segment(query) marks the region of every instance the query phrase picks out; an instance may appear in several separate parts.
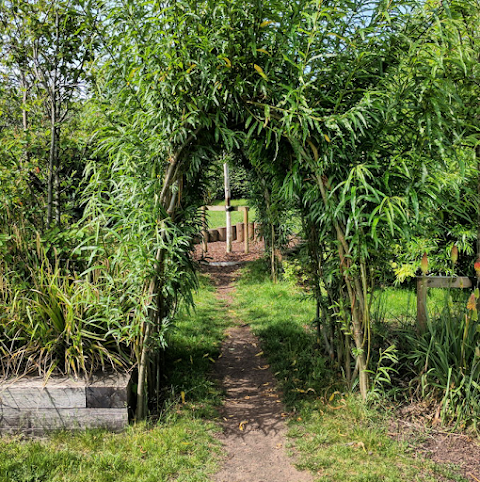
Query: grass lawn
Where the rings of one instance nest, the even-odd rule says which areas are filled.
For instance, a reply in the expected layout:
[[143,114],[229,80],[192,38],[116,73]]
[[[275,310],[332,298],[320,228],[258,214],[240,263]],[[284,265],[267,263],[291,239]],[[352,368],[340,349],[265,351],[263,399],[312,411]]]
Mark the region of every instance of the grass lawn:
[[[387,405],[368,407],[359,401],[358,396],[347,394],[342,385],[341,378],[327,369],[324,360],[316,347],[316,336],[311,323],[315,316],[313,300],[306,298],[293,284],[271,283],[268,279],[268,272],[258,263],[246,267],[239,286],[235,308],[238,317],[249,324],[262,341],[262,347],[284,392],[284,399],[291,414],[290,433],[300,460],[300,467],[312,470],[317,482],[402,482],[447,480],[466,481],[448,468],[439,466],[430,461],[412,457],[412,448],[388,436],[388,417],[394,406]],[[394,295],[390,293],[387,299],[391,317],[399,316],[406,294]]]
[[[226,216],[225,212],[217,211],[207,211],[208,227],[211,229],[226,226]],[[244,214],[243,211],[232,211],[231,214],[232,225],[243,222],[244,218]],[[231,203],[232,206],[248,206],[250,202],[246,199],[239,199],[237,200],[232,200]],[[255,209],[250,208],[249,213],[249,222],[255,221]],[[212,205],[224,206],[225,202],[221,200],[219,201],[215,201]]]
[[165,391],[167,409],[159,421],[130,427],[125,433],[115,434],[97,430],[74,434],[62,432],[40,439],[32,440],[8,436],[0,437],[0,482],[162,482],[166,481],[203,482],[211,480],[211,474],[215,471],[219,447],[213,436],[217,426],[208,419],[214,419],[214,408],[220,402],[220,393],[206,377],[213,360],[218,356],[225,323],[220,304],[213,295],[211,289],[204,282],[196,298],[197,310],[191,313],[183,312],[179,317],[176,328],[171,334],[169,342],[171,348],[168,353],[166,364],[170,382]]
[[[417,315],[417,302],[415,290],[398,287],[390,287],[380,291],[376,291],[372,307],[372,319],[375,320],[389,322],[397,322],[403,324],[415,324]],[[455,313],[464,313],[467,301],[471,293],[471,290],[465,289],[445,289],[433,288],[428,290],[427,303],[428,315],[431,320],[439,319],[443,316],[455,316]],[[444,313],[448,310],[448,314]]]

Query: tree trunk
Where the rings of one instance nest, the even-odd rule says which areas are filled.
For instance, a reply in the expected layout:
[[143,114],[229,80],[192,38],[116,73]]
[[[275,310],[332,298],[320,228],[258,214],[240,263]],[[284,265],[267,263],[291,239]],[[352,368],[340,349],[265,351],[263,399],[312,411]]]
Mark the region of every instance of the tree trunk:
[[[353,331],[353,337],[356,351],[355,357],[359,372],[359,386],[362,399],[365,400],[367,396],[368,386],[367,361],[365,350],[365,343],[369,344],[369,333],[367,306],[365,296],[365,288],[362,280],[357,277],[350,274],[348,269],[350,265],[350,250],[345,235],[344,227],[339,222],[335,220],[333,226],[336,234],[341,273],[345,283],[350,302]],[[326,191],[326,185],[321,176],[317,176],[317,181],[325,207],[328,207],[328,197]]]
[[55,172],[57,164],[57,158],[56,160],[57,153],[56,144],[57,140],[56,129],[57,131],[56,122],[56,107],[54,99],[52,99],[51,120],[51,128],[50,145],[48,169],[47,201],[47,228],[50,228],[53,220],[54,211],[55,195],[54,193],[56,181],[55,182],[56,177]]
[[[25,136],[28,131],[28,114],[26,106],[28,99],[28,88],[25,74],[22,70],[21,75],[22,101],[22,123],[24,134]],[[24,159],[28,163],[30,157],[29,146],[28,144],[25,145]]]
[[56,126],[55,131],[55,154],[54,177],[54,198],[55,216],[57,228],[61,226],[61,204],[60,195],[61,197],[60,188],[60,158],[59,154],[60,136],[60,127]]
[[[58,223],[60,214],[59,201],[59,186],[58,169],[59,165],[58,154],[58,141],[59,135],[57,122],[59,121],[58,114],[60,111],[60,101],[58,97],[58,88],[57,84],[58,74],[56,67],[53,71],[49,89],[50,101],[51,103],[50,108],[51,142],[49,156],[49,162],[47,202],[47,228],[51,227],[54,215]],[[59,23],[60,21],[58,13],[55,16],[55,26],[56,40],[54,53],[56,58],[58,54],[59,40]]]
[[[477,193],[478,197],[477,214],[477,259],[480,259],[480,145],[476,145],[475,152],[477,163]],[[480,280],[480,273],[477,273],[477,286]]]
[[151,332],[152,332],[152,324],[148,323],[146,327],[141,346],[141,356],[139,364],[138,372],[137,395],[135,416],[135,420],[138,421],[145,418],[148,406],[147,383],[146,384],[148,372],[147,370],[148,364],[148,355]]

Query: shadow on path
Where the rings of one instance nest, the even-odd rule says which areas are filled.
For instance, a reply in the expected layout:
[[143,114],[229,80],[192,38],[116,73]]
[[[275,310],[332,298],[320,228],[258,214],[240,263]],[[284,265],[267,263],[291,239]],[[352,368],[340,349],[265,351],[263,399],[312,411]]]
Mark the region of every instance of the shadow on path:
[[[284,406],[281,402],[281,395],[276,388],[274,377],[262,353],[258,339],[254,336],[249,327],[236,319],[234,326],[228,329],[226,333],[227,337],[222,347],[222,355],[216,362],[214,375],[225,391],[225,402],[220,410],[223,432],[219,437],[223,445],[226,457],[222,468],[214,478],[215,482],[308,482],[314,480],[309,473],[298,471],[293,465],[285,450],[286,434]],[[227,310],[232,301],[235,288],[234,283],[239,277],[239,267],[216,267],[208,266],[201,270],[210,274],[211,279],[217,290],[217,296],[225,302]]]

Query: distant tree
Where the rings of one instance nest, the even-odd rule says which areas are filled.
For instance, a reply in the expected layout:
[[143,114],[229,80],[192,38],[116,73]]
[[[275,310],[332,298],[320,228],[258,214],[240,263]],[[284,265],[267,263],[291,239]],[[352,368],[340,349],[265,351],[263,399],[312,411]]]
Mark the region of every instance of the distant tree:
[[62,130],[76,104],[87,95],[89,69],[96,45],[96,1],[86,0],[73,2],[68,0],[6,0],[0,6],[0,23],[4,31],[0,39],[0,50],[3,54],[1,69],[10,92],[15,94],[16,111],[21,111],[21,117],[15,117],[13,108],[9,126],[23,131],[22,141],[23,151],[22,157],[16,160],[21,168],[22,160],[29,160],[34,139],[42,131],[49,130],[46,188],[47,195],[45,223],[47,227],[61,224],[61,144]]

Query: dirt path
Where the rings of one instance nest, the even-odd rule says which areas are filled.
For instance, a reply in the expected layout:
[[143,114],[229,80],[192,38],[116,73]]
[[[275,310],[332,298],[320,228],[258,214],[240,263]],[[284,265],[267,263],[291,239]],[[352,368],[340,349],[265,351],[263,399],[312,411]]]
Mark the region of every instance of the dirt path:
[[[261,352],[258,340],[241,320],[235,320],[235,325],[227,331],[227,338],[223,345],[221,358],[217,361],[215,374],[225,390],[226,399],[221,411],[221,424],[224,431],[219,437],[223,445],[226,456],[221,470],[214,478],[215,482],[308,482],[314,480],[309,473],[298,471],[292,464],[292,459],[286,454],[286,429],[284,421],[284,408],[271,371]],[[234,267],[206,268],[217,288],[217,296],[225,302],[227,310],[233,300],[234,288],[233,284],[238,276],[238,268]]]
[[[314,480],[310,473],[297,471],[292,464],[292,459],[286,454],[285,443],[284,407],[281,402],[281,394],[276,390],[274,378],[264,358],[259,354],[261,350],[258,340],[241,320],[235,320],[234,326],[227,331],[227,338],[222,349],[222,357],[216,362],[216,376],[226,392],[226,400],[221,412],[223,433],[220,437],[225,451],[225,461],[221,471],[214,478],[215,482],[301,482]],[[472,482],[480,482],[480,446],[474,437],[427,428],[432,424],[422,416],[424,409],[412,405],[398,411],[392,423],[391,435],[403,443],[413,443],[412,448],[416,456],[431,458],[434,462],[460,465],[460,474]],[[202,271],[209,273],[217,291],[217,297],[225,302],[227,313],[233,300],[235,290],[234,285],[239,276],[239,266],[216,267],[202,266]],[[262,247],[257,243],[249,255],[243,254],[241,245],[235,243],[233,252],[226,255],[224,243],[210,243],[208,260],[221,261],[250,261],[261,256]],[[197,248],[197,260],[202,259],[201,249]],[[426,439],[423,443],[418,444],[419,435]]]

